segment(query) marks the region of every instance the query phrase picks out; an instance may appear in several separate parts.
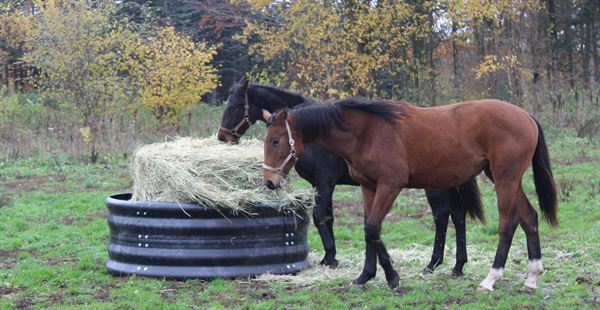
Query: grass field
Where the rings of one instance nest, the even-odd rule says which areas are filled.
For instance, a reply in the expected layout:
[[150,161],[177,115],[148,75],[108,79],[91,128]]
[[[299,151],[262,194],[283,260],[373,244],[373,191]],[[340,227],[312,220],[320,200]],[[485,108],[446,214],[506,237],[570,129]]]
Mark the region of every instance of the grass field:
[[[467,234],[469,257],[463,278],[450,277],[455,251],[453,228],[449,230],[444,264],[431,276],[420,273],[429,260],[434,233],[431,213],[421,190],[404,190],[384,224],[383,237],[401,276],[401,289],[392,293],[388,288],[380,268],[376,278],[363,289],[349,288],[348,283],[361,271],[364,248],[360,191],[354,187],[338,187],[334,197],[336,239],[341,266],[334,271],[317,265],[295,276],[263,276],[253,279],[201,281],[170,281],[137,277],[115,277],[108,274],[104,266],[107,260],[108,230],[104,200],[108,195],[128,191],[131,185],[126,159],[121,155],[103,158],[97,165],[82,164],[76,158],[56,157],[16,160],[0,159],[0,309],[44,308],[133,308],[137,309],[234,308],[264,309],[279,308],[426,308],[490,308],[507,309],[522,308],[571,309],[600,308],[600,144],[564,134],[552,133],[547,137],[561,200],[559,214],[560,228],[554,229],[541,222],[540,231],[545,271],[538,283],[539,288],[534,294],[522,290],[527,262],[525,238],[521,229],[517,230],[503,279],[498,282],[495,291],[487,295],[474,290],[491,266],[497,242],[497,212],[493,189],[487,180],[480,178],[488,222],[486,226],[469,220]],[[310,224],[309,239],[312,263],[320,260],[323,251],[317,232]],[[533,203],[537,205],[531,176],[529,172],[525,179],[525,190]],[[308,186],[300,181],[297,186]]]

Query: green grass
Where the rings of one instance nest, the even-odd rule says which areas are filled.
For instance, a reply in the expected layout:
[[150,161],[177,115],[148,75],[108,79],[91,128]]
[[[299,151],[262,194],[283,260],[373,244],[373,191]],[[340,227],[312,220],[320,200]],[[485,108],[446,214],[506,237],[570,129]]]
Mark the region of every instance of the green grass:
[[[128,191],[130,183],[127,161],[122,155],[107,156],[97,165],[82,164],[75,158],[59,157],[16,160],[0,159],[0,309],[43,308],[95,308],[99,309],[130,308],[142,309],[221,308],[271,309],[282,308],[413,308],[430,309],[457,308],[478,309],[485,308],[508,309],[520,308],[575,309],[600,308],[600,145],[565,134],[551,134],[548,138],[561,199],[559,215],[560,227],[552,230],[546,223],[539,224],[545,271],[538,284],[540,288],[534,294],[522,291],[526,261],[525,237],[521,230],[517,230],[503,279],[498,282],[496,291],[486,295],[476,292],[475,287],[487,273],[492,262],[497,242],[497,214],[494,191],[490,183],[480,179],[488,221],[486,225],[468,222],[468,247],[470,260],[465,267],[466,276],[456,279],[449,275],[454,262],[454,230],[449,230],[444,264],[432,275],[422,275],[421,271],[429,258],[434,235],[433,222],[423,192],[419,190],[405,190],[384,223],[383,239],[390,251],[399,255],[393,263],[401,274],[401,290],[393,293],[387,288],[380,269],[377,277],[363,289],[349,288],[349,279],[357,275],[363,260],[364,242],[360,191],[357,187],[339,186],[334,194],[335,224],[338,253],[342,266],[338,271],[314,267],[294,277],[201,281],[170,281],[137,277],[114,277],[108,274],[104,266],[107,260],[108,229],[103,201],[110,194]],[[323,253],[320,238],[312,225],[308,233],[312,259],[319,260]],[[525,190],[533,203],[537,203],[530,173],[525,176]],[[325,273],[331,275],[312,282],[310,276]],[[297,186],[308,186],[304,181]]]

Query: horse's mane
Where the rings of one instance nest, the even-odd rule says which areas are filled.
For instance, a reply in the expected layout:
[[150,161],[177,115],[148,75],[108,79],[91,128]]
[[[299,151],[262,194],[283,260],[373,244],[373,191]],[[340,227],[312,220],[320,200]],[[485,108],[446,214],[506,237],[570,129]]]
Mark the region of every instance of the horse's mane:
[[311,141],[318,136],[327,133],[331,125],[333,125],[342,130],[347,130],[346,124],[343,118],[342,110],[345,108],[355,109],[381,117],[384,121],[391,122],[397,117],[397,112],[404,113],[404,110],[401,105],[396,105],[381,101],[374,101],[361,98],[348,98],[329,104],[304,104],[295,108],[290,110],[297,124],[298,128],[302,133],[306,141]]
[[312,102],[313,99],[304,96],[296,92],[292,91],[286,89],[268,85],[258,84],[250,84],[249,87],[258,90],[262,89],[267,91],[270,94],[281,98],[285,101],[294,101],[295,103],[306,102]]

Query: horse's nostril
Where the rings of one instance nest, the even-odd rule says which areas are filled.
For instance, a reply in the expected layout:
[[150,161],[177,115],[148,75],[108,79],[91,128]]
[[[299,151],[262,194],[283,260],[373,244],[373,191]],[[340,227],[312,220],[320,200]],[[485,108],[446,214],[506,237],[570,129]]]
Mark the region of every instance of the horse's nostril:
[[269,180],[265,181],[265,186],[272,190],[274,190],[276,188],[273,182]]

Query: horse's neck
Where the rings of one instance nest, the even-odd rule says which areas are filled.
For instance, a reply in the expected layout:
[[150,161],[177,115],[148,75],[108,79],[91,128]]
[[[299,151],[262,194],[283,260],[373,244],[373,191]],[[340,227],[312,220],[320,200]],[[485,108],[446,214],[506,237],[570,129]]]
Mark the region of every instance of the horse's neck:
[[315,144],[340,156],[351,163],[354,155],[353,151],[356,147],[357,140],[352,131],[343,131],[338,128],[332,127],[328,133],[321,135],[317,137],[312,141],[304,141],[304,143],[310,143]]
[[266,87],[256,85],[252,85],[248,88],[250,104],[256,105],[259,109],[264,109],[272,113],[282,108],[286,107],[290,108],[303,103],[308,99],[299,95],[291,94],[287,94],[287,93]]

